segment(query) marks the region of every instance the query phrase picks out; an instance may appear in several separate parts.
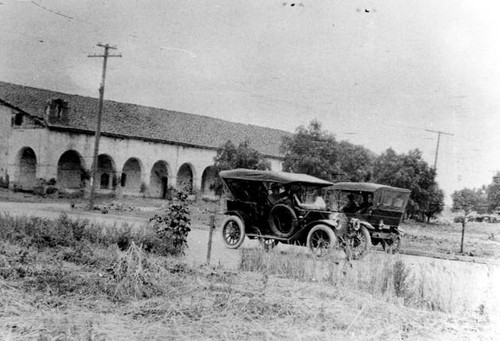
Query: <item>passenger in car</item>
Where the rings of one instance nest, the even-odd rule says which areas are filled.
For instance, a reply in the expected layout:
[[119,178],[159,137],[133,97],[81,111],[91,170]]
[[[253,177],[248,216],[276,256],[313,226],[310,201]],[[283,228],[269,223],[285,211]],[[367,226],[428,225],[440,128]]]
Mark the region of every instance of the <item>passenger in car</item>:
[[368,213],[370,207],[372,207],[373,203],[373,199],[372,194],[366,193],[364,193],[363,196],[363,201],[360,205],[359,208],[360,209],[356,212],[362,214]]

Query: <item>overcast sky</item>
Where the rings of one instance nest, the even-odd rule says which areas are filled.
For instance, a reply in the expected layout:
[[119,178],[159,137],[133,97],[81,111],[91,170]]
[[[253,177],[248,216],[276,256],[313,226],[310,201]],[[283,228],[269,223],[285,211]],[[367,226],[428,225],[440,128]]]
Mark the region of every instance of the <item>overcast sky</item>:
[[452,135],[442,135],[438,163],[438,181],[448,197],[455,190],[490,183],[492,175],[500,168],[500,25],[497,0],[479,0],[316,0],[312,1],[266,0],[180,1],[84,0],[0,0],[0,80],[97,98],[103,58],[87,58],[90,53],[102,54],[97,42],[116,45],[123,58],[109,58],[105,95],[106,99],[147,105],[292,131],[316,118],[339,139],[362,145],[378,153],[391,147],[400,153],[419,148],[428,162],[433,166],[438,135],[425,130],[441,130]]

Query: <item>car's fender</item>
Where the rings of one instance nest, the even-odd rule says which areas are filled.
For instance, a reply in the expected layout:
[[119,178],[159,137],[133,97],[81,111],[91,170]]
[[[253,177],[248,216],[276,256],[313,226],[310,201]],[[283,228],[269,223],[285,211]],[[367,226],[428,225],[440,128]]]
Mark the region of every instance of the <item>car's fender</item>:
[[335,221],[327,219],[323,219],[321,220],[316,220],[306,225],[306,229],[305,230],[309,231],[310,229],[316,225],[321,224],[322,224],[326,225],[330,227],[335,231],[338,225],[339,224]]
[[361,221],[358,223],[362,226],[363,226],[369,230],[370,230],[374,231],[375,229],[371,224],[365,221]]
[[228,215],[233,215],[238,217],[243,221],[245,225],[245,230],[248,223],[248,216],[242,212],[237,210],[234,210],[230,211],[226,211],[225,215],[230,216]]

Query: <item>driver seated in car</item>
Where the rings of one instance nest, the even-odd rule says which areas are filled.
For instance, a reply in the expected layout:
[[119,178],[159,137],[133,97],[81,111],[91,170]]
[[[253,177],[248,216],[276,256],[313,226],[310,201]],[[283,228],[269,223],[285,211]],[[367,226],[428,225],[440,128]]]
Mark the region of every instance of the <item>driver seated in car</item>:
[[359,210],[359,206],[355,200],[354,201],[354,196],[353,194],[349,194],[347,197],[348,201],[344,207],[342,209],[343,212],[346,213],[355,213]]
[[269,200],[273,206],[277,204],[282,200],[280,188],[281,186],[278,184],[273,184],[271,187],[271,192],[269,195]]

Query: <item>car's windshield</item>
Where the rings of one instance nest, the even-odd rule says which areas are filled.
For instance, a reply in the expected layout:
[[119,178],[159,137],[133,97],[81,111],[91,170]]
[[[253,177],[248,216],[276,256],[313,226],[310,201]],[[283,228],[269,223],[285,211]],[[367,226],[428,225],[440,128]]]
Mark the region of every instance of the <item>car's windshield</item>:
[[367,212],[369,208],[373,206],[373,193],[369,192],[353,191],[328,191],[326,197],[329,209],[336,211],[342,211],[346,213],[362,213]]

